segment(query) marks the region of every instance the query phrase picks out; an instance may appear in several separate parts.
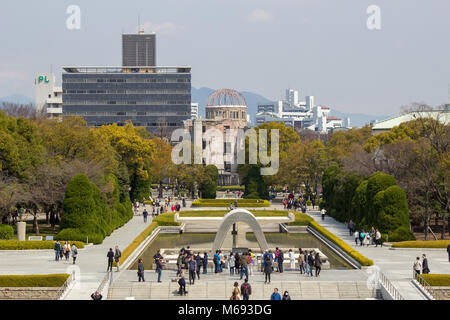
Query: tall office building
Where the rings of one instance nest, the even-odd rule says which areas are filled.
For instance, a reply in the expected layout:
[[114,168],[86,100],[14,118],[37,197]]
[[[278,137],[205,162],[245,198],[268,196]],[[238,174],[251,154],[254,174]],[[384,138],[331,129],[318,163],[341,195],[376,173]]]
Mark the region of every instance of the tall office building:
[[299,93],[297,90],[291,89],[286,89],[286,101],[295,106],[297,106],[299,103]]
[[156,66],[156,33],[148,34],[144,34],[142,31],[137,34],[122,34],[122,66]]
[[143,67],[137,68],[115,67],[64,67],[62,76],[63,106],[63,116],[81,116],[86,120],[88,125],[97,127],[114,123],[122,127],[127,120],[131,120],[133,125],[145,127],[151,132],[158,132],[164,127],[168,133],[178,127],[183,127],[183,121],[191,118],[191,67],[160,67]]

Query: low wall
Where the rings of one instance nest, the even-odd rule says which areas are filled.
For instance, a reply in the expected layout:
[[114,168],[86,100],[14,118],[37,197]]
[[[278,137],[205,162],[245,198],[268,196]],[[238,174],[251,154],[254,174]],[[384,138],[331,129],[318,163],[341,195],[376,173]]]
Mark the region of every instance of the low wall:
[[59,287],[37,287],[39,288],[33,287],[2,287],[0,290],[0,300],[54,300],[58,299],[61,294],[61,291]]

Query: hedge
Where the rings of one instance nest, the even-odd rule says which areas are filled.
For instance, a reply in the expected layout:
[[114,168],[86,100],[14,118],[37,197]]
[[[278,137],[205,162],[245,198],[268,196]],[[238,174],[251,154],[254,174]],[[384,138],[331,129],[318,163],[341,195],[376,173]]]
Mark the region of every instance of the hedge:
[[392,247],[397,248],[441,248],[446,249],[450,244],[450,240],[432,240],[428,241],[407,241],[397,242],[392,244]]
[[14,230],[12,226],[4,224],[1,224],[0,227],[0,239],[7,239],[5,240],[12,239],[14,236]]
[[[182,211],[178,213],[181,218],[186,217],[222,217],[230,211],[228,210],[205,210],[197,211],[194,210],[190,211]],[[248,210],[257,217],[285,217],[288,215],[286,211],[280,210]]]
[[[199,199],[191,203],[193,207],[229,207],[231,203],[234,206],[235,199]],[[270,207],[269,201],[260,199],[237,199],[238,207]]]
[[69,276],[69,274],[48,274],[44,275],[0,275],[0,287],[61,287],[65,283]]
[[450,287],[450,274],[422,274],[418,276],[422,278],[430,285],[433,286],[437,286],[442,287],[440,286],[446,287]]
[[347,244],[341,239],[337,237],[321,226],[316,222],[312,220],[309,224],[309,226],[313,228],[319,232],[328,239],[337,245],[348,254],[356,260],[363,266],[371,266],[375,263],[372,260],[367,258],[355,250]]
[[68,228],[61,231],[55,236],[54,235],[54,240],[67,241],[75,241],[86,242],[87,239],[90,243],[97,244],[101,244],[103,240],[103,236],[99,234],[89,234],[87,235],[83,233],[78,229],[70,228]]
[[313,219],[313,218],[308,215],[305,214],[300,212],[292,212],[295,216],[295,220],[294,222],[288,223],[288,225],[293,226],[308,226],[311,221],[312,223]]
[[239,191],[239,190],[243,191],[245,187],[243,186],[235,185],[231,185],[233,186],[219,186],[217,187],[217,191],[228,191],[226,190],[233,191]]
[[175,214],[173,213],[168,212],[159,215],[155,218],[152,220],[158,224],[158,226],[178,226],[181,224],[179,223],[174,221]]
[[[6,240],[2,240],[0,243],[0,250],[25,250],[48,249],[54,249],[55,241],[28,241]],[[77,241],[69,241],[70,245],[75,244],[79,249],[84,247],[84,243]]]

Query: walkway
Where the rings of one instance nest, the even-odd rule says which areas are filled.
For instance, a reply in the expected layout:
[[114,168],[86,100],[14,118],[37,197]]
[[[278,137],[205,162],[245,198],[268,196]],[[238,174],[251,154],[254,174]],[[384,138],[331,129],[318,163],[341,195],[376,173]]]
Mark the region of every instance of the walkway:
[[[79,250],[76,266],[80,267],[80,285],[73,288],[67,297],[68,300],[81,300],[90,299],[90,294],[97,289],[106,274],[107,260],[106,255],[109,249],[117,245],[122,252],[151,222],[151,214],[146,225],[144,222],[142,215],[139,216],[134,216],[127,224],[116,230],[99,245],[91,245]],[[53,250],[18,250],[16,251],[4,250],[0,252],[0,274],[6,275],[65,273],[73,266],[70,260],[66,262],[65,260],[55,261],[55,255]]]
[[447,254],[446,249],[439,250],[415,249],[394,249],[387,247],[378,247],[372,246],[366,247],[356,246],[353,235],[350,236],[346,224],[337,221],[331,217],[327,216],[323,222],[321,219],[320,212],[308,212],[309,215],[315,219],[315,221],[340,238],[365,256],[373,260],[375,265],[381,270],[398,290],[404,298],[408,300],[413,299],[425,299],[411,282],[412,278],[412,268],[415,258],[425,253],[428,258],[431,273],[450,273],[450,265]]

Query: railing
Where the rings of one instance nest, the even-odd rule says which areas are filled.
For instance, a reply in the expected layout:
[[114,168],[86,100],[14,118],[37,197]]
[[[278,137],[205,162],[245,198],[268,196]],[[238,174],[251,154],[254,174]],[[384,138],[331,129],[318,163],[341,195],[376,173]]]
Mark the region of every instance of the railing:
[[113,281],[113,273],[112,271],[108,271],[107,273],[100,284],[97,290],[100,294],[103,291],[106,285],[109,281],[109,285],[110,287]]
[[379,272],[379,281],[380,283],[386,290],[392,296],[393,300],[405,300],[398,290],[388,279],[382,272]]
[[63,284],[58,290],[56,296],[55,294],[54,300],[58,300],[61,299],[64,294],[68,289],[70,284],[74,281],[75,281],[75,271],[72,271],[72,272]]
[[436,300],[445,300],[445,298],[442,293],[438,290],[435,290],[423,277],[418,274],[413,270],[413,279],[415,279],[431,297]]

